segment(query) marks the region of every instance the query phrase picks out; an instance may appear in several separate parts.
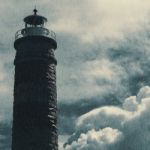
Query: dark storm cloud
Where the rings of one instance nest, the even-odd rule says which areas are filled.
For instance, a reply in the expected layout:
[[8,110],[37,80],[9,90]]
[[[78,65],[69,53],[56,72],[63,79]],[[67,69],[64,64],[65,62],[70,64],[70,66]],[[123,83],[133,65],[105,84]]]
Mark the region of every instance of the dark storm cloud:
[[132,35],[123,41],[118,49],[109,49],[108,52],[108,58],[112,60],[111,61],[116,63],[118,65],[122,66],[127,76],[126,78],[126,82],[121,83],[128,87],[131,93],[132,94],[136,94],[137,92],[142,86],[150,84],[150,75],[149,77],[150,72],[149,67],[150,69],[150,60],[149,56],[150,54],[150,50],[149,43],[150,45],[149,33],[150,31],[145,29],[147,28],[146,25],[144,30],[142,31],[133,35]]
[[11,122],[5,122],[7,123],[1,122],[0,125],[0,149],[6,150],[10,150],[11,144]]

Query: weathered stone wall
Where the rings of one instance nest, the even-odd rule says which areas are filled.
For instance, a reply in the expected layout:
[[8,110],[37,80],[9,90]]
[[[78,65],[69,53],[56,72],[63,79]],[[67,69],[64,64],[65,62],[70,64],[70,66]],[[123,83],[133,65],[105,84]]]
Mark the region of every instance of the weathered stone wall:
[[13,120],[12,145],[12,150],[58,150],[58,141],[56,123],[57,125],[57,103],[56,80],[56,61],[54,56],[54,52],[52,49],[48,50],[43,50],[39,50],[27,51],[17,51],[15,61],[15,73],[14,96]]

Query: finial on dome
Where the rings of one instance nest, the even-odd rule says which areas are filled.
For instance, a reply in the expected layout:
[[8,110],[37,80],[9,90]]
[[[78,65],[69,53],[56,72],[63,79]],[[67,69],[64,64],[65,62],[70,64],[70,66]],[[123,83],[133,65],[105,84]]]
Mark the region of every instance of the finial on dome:
[[37,14],[38,10],[36,9],[36,5],[33,11],[34,13],[35,16]]

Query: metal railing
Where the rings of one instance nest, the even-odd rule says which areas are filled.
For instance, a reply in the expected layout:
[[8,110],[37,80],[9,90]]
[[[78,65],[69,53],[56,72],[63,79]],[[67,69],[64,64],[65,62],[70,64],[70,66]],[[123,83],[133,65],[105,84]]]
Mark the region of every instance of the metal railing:
[[16,40],[23,37],[30,36],[43,36],[51,38],[55,40],[56,40],[56,36],[55,32],[51,31],[48,30],[48,29],[41,27],[27,27],[29,28],[25,28],[20,30],[16,32],[15,36],[15,40]]

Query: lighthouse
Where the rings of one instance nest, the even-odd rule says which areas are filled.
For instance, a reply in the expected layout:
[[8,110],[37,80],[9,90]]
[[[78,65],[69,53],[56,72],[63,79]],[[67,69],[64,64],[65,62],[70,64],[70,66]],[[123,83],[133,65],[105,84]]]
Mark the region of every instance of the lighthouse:
[[24,18],[25,27],[22,29],[16,32],[14,46],[16,53],[14,64],[15,65],[14,88],[13,116],[12,135],[12,150],[58,150],[58,146],[57,123],[57,102],[56,79],[56,69],[57,61],[55,57],[54,53],[57,47],[56,36],[54,32],[49,30],[44,26],[47,21],[47,18],[44,17],[37,14],[37,9],[34,9],[33,14],[28,16]]

